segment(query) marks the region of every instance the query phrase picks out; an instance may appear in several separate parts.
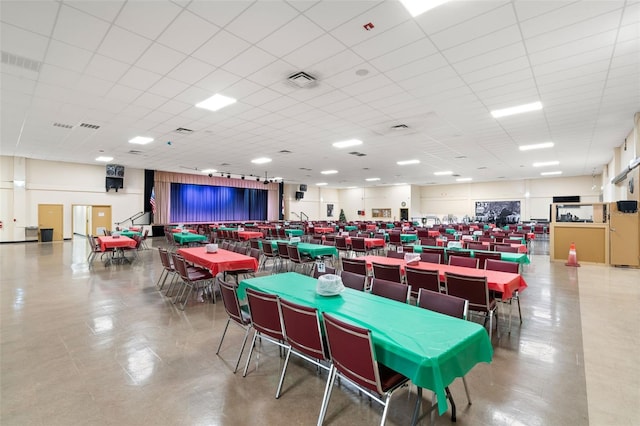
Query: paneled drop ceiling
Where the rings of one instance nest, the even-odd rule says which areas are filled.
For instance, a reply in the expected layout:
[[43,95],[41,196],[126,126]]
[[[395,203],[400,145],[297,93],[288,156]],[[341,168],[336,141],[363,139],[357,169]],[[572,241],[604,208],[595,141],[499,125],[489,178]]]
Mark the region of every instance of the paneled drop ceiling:
[[[286,182],[327,183],[331,187],[396,184],[454,183],[457,178],[472,178],[473,182],[540,177],[540,171],[562,170],[563,176],[598,174],[631,129],[634,113],[640,110],[640,2],[619,0],[557,1],[452,1],[415,18],[396,0],[378,1],[222,1],[212,0],[150,1],[4,1],[0,2],[1,38],[1,155],[94,164],[96,156],[113,156],[113,162],[130,167],[193,173],[209,168],[234,175],[281,176]],[[539,101],[544,105],[542,110],[495,119],[489,111]],[[218,93],[238,101],[214,113],[194,105]],[[302,88],[287,79],[300,71],[316,79]],[[522,152],[518,146],[553,141],[553,149]],[[362,146],[337,150],[331,143],[349,139],[361,139]],[[155,139],[148,145],[133,145],[127,142],[138,135]],[[542,170],[532,163],[556,160],[560,165]],[[273,159],[270,163],[257,165],[250,162],[259,156]],[[415,159],[421,163],[401,166],[395,162]],[[454,176],[434,176],[434,172],[451,170]],[[319,172],[331,169],[339,172],[328,176]]]

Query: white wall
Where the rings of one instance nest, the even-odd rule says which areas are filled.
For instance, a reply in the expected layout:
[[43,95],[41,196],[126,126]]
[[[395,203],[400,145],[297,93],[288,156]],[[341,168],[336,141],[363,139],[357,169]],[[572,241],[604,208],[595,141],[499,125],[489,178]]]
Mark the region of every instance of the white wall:
[[[105,189],[105,166],[57,162],[0,156],[0,218],[4,225],[0,233],[0,241],[24,241],[24,226],[38,226],[38,204],[63,204],[63,238],[71,238],[73,230],[72,221],[72,205],[110,205],[112,209],[112,220],[116,222],[121,221],[144,209],[144,170],[128,168],[125,171],[124,188],[116,192],[112,190],[107,193]],[[26,184],[24,189],[13,188],[14,175],[20,172],[20,162],[24,162],[24,177]],[[22,190],[25,196],[19,195]]]
[[[300,200],[295,200],[295,194],[299,189],[299,184],[284,184],[284,199],[285,211],[284,216],[285,220],[299,221],[301,213],[306,214],[310,220],[338,220],[340,209],[339,196],[338,198],[339,191],[336,189],[327,188],[309,185],[307,190],[304,194],[304,198]],[[333,217],[327,217],[327,204],[334,204]]]

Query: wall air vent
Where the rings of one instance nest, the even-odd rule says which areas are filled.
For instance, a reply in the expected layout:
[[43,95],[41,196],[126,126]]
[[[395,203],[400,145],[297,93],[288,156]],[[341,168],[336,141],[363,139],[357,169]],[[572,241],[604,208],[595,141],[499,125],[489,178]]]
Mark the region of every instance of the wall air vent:
[[58,127],[69,129],[73,128],[74,126],[72,125],[60,123],[53,123],[53,126]]
[[189,134],[193,133],[193,130],[185,128],[177,128],[174,132],[181,134]]
[[315,86],[317,84],[317,80],[312,76],[304,72],[298,72],[288,77],[288,81],[293,85],[300,88],[307,88]]
[[80,123],[80,127],[92,129],[98,129],[101,127],[98,125],[91,124],[85,123]]
[[2,51],[1,54],[1,62],[10,65],[36,72],[39,72],[42,64],[42,62],[36,60],[13,54],[8,52]]
[[350,155],[354,155],[360,157],[366,156],[366,154],[360,152],[354,151],[353,152],[349,152]]

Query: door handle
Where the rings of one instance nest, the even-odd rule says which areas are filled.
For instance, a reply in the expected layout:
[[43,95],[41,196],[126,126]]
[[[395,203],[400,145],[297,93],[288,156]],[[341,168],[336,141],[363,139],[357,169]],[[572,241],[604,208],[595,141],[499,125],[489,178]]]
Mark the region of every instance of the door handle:
[[613,232],[617,231],[616,230],[615,228],[611,228],[610,226],[610,231]]

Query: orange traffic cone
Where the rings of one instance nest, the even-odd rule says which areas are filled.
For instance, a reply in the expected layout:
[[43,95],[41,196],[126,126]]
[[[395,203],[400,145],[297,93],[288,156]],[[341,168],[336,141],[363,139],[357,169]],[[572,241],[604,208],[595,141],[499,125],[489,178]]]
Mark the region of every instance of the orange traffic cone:
[[569,251],[568,261],[564,264],[567,266],[579,267],[580,265],[577,261],[577,255],[576,250],[575,243],[571,243]]

